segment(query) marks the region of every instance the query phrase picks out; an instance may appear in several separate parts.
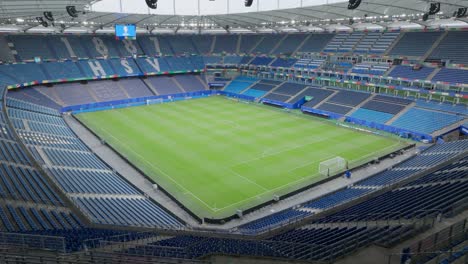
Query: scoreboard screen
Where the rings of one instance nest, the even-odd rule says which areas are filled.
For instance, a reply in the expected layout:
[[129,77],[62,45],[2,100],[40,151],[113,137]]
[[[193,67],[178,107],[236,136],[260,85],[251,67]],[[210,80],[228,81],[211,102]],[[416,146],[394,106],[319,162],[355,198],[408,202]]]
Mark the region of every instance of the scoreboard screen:
[[116,24],[115,27],[115,34],[117,39],[136,39],[136,26],[133,24]]

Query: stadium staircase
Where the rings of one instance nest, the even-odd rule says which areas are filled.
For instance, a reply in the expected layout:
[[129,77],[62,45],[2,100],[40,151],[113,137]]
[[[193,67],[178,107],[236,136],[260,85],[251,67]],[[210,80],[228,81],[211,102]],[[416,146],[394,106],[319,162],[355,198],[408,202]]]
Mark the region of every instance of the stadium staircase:
[[269,54],[274,54],[274,51],[278,49],[282,44],[285,40],[286,39],[288,38],[288,34],[285,34],[278,43],[274,46],[273,47],[268,53]]
[[259,45],[264,41],[265,37],[266,36],[261,36],[255,45],[253,45],[251,49],[246,53],[251,54],[252,54],[253,51],[256,50]]
[[439,67],[435,69],[427,78],[427,80],[431,81],[434,77],[435,76],[440,72],[442,68],[439,68]]
[[[148,76],[147,78],[143,78],[141,79],[147,88],[149,88],[150,91],[156,95],[160,95],[159,94],[155,88],[148,79]],[[149,78],[151,78],[150,76]]]
[[297,46],[297,47],[292,54],[294,55],[298,53],[301,49],[308,41],[308,40],[314,35],[310,34],[309,35],[305,37],[301,44]]
[[208,84],[206,80],[206,78],[202,78],[201,75],[196,75],[196,77],[205,88],[207,90],[209,89]]
[[186,92],[183,86],[181,85],[177,79],[178,78],[173,78],[173,81],[176,86],[184,93],[186,93]]
[[375,97],[375,94],[373,94],[370,96],[365,100],[359,104],[353,107],[351,111],[350,111],[345,115],[350,116],[364,105],[370,101]]
[[414,102],[408,105],[401,111],[395,115],[389,120],[384,124],[388,125],[391,125],[392,123],[403,115],[416,105],[416,103]]
[[290,96],[292,97],[285,102],[288,103],[296,103],[291,100],[295,100],[296,96],[300,95],[301,94],[307,90],[310,86],[305,86],[303,90],[302,90],[296,94],[292,96]]
[[236,54],[240,54],[241,45],[242,41],[242,36],[244,35],[239,35],[237,39],[236,47],[236,51],[235,49]]
[[398,35],[398,36],[394,41],[386,50],[383,55],[384,56],[388,56],[390,51],[396,46],[406,33],[404,32],[403,32]]
[[[449,31],[444,31],[440,36],[433,44],[429,50],[422,56],[421,61],[425,61],[433,52],[445,38],[448,34]],[[431,80],[433,78],[431,78],[427,80]]]
[[211,54],[213,53],[216,46],[217,36],[214,36],[212,39],[212,40],[209,52]]
[[331,98],[335,96],[335,95],[340,91],[336,90],[334,92],[324,99],[319,103],[314,106],[314,108],[318,108],[319,107],[325,103]]
[[271,94],[275,92],[275,90],[279,88],[283,83],[282,81],[281,83],[277,84],[274,88],[269,91],[261,97],[258,99],[264,98]]
[[381,76],[385,77],[389,77],[387,76],[397,67],[393,65],[392,65],[389,70],[388,70]]

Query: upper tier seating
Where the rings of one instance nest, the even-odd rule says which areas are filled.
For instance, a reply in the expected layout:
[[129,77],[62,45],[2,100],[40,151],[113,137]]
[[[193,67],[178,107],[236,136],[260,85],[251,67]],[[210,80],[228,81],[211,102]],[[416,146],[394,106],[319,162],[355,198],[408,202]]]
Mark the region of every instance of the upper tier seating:
[[246,34],[248,35],[243,35],[239,36],[241,37],[240,50],[238,51],[242,54],[245,53],[250,54],[252,50],[263,37],[262,35]]
[[43,59],[55,59],[56,57],[52,52],[49,47],[47,39],[42,37],[38,37],[33,35],[11,35],[6,37],[10,44],[10,49],[15,50],[20,60],[32,60],[36,57],[40,57]]
[[[24,63],[26,64],[21,63],[21,64],[0,65],[0,76],[6,76],[5,80],[10,82],[7,84],[15,84],[46,80],[47,78],[43,70],[37,67],[37,64],[33,63]],[[9,81],[13,80],[13,82]]]
[[191,36],[185,36],[175,35],[173,36],[164,36],[171,47],[174,54],[197,54],[197,51],[190,37]]
[[217,35],[216,38],[215,46],[213,52],[214,53],[224,53],[222,52],[233,54],[231,53],[236,53],[238,37],[237,35]]
[[76,63],[70,61],[66,61],[64,62],[52,62],[41,64],[41,66],[52,80],[57,79],[63,79],[70,78],[68,79],[76,78],[80,78],[85,77],[84,73],[82,73],[80,69]]
[[452,83],[464,84],[468,84],[468,70],[442,68],[432,79],[432,81],[436,81]]
[[[378,48],[372,49],[375,44],[379,41],[379,39],[383,34],[384,33],[376,32],[368,32],[360,41],[356,46],[355,48],[355,52],[358,53],[384,53],[386,49],[392,42],[390,42],[391,38],[387,38],[383,39],[386,41],[380,41],[379,44]],[[393,36],[393,41],[396,37],[397,35],[393,34],[390,36]],[[384,46],[386,43],[387,47]]]
[[336,34],[334,38],[327,45],[324,50],[326,52],[349,52],[353,51],[355,47],[358,43],[365,35],[365,33],[361,32],[355,32],[351,33],[340,33]]
[[398,127],[412,131],[425,133],[430,134],[434,132],[459,121],[463,120],[463,117],[455,115],[443,113],[441,112],[429,111],[417,108],[412,108],[407,112],[405,113],[391,124],[393,126]]
[[445,37],[434,50],[428,58],[431,59],[450,60],[450,63],[464,64],[468,64],[468,33],[464,31],[449,31]]
[[376,54],[380,54],[385,53],[386,50],[393,44],[400,34],[399,32],[384,32],[374,43],[370,49],[371,50],[367,53]]
[[411,66],[407,66],[397,65],[399,66],[395,66],[393,70],[388,74],[388,76],[393,77],[405,78],[417,80],[426,80],[429,75],[435,70],[435,68],[425,67],[422,68],[418,70],[414,70]]
[[296,49],[300,46],[307,36],[308,35],[302,34],[289,34],[281,43],[275,50],[271,51],[271,53],[276,54],[290,54],[294,53]]
[[212,36],[202,35],[196,35],[192,37],[192,40],[199,54],[207,54],[211,52],[211,48],[213,40],[213,38]]
[[442,32],[405,32],[400,40],[393,48],[389,53],[389,55],[398,56],[405,56],[420,57],[427,53],[435,41],[441,36]]
[[272,50],[284,37],[284,35],[264,35],[264,37],[260,43],[252,50],[252,53],[268,54],[272,54]]
[[320,34],[310,34],[310,37],[305,41],[303,45],[298,51],[299,52],[321,52],[327,43],[332,39],[334,35],[332,34],[326,33],[322,33]]

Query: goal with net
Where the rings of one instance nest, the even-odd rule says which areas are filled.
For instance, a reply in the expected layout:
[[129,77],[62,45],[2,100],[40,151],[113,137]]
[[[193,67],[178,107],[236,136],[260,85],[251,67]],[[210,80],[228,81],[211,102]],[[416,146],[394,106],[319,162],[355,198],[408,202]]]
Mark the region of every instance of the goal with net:
[[147,100],[146,101],[146,105],[159,104],[163,103],[165,101],[162,99],[149,99]]
[[336,157],[328,160],[322,161],[319,165],[319,172],[321,175],[330,176],[338,174],[336,173],[344,172],[347,168],[347,161],[343,158],[338,156]]

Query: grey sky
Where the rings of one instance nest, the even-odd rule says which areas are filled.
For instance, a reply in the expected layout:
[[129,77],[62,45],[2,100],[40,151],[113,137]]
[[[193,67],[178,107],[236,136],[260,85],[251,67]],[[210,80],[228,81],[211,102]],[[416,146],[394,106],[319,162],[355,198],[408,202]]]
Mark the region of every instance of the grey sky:
[[[198,6],[198,1],[200,2],[200,15],[216,14],[237,13],[268,10],[291,8],[306,6],[320,5],[328,3],[345,2],[348,0],[254,0],[254,4],[249,8],[244,7],[244,0],[164,0],[158,0],[158,10],[152,10],[149,12],[156,14],[174,14],[174,1],[175,1],[175,13],[179,15],[196,15],[199,13]],[[96,11],[111,12],[134,13],[139,13],[148,14],[149,11],[144,0],[101,0],[92,7],[92,10]]]

